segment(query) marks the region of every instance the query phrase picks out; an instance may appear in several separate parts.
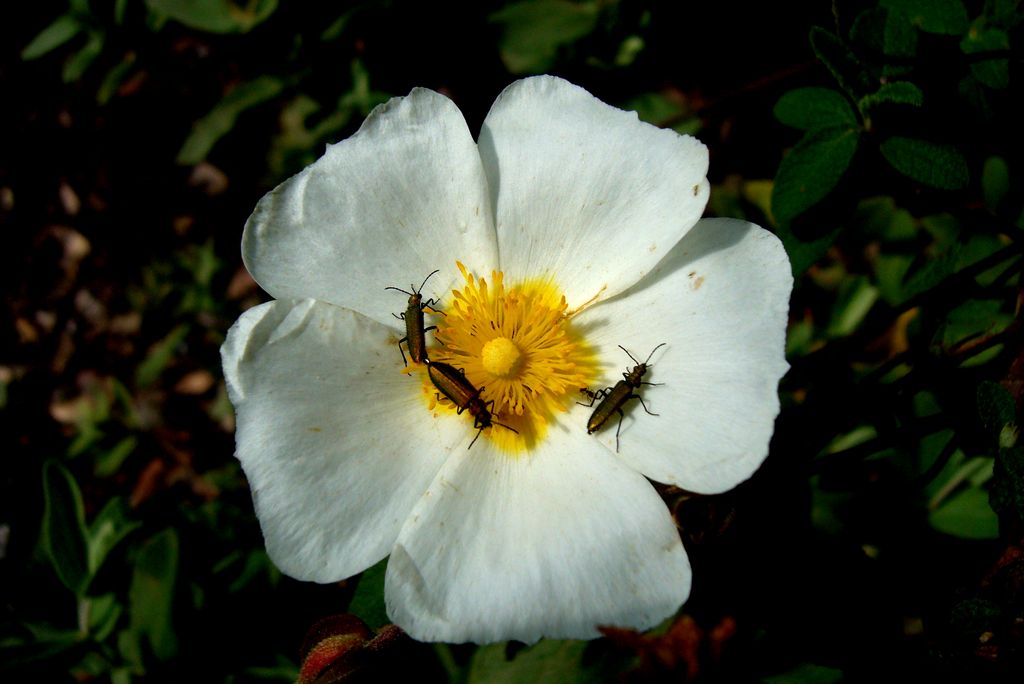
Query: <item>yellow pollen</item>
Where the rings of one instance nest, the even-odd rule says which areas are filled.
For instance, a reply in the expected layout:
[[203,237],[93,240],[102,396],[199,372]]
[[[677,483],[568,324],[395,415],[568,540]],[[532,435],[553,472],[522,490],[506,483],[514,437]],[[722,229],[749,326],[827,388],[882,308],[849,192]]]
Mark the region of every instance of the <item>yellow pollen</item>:
[[516,374],[519,369],[522,355],[519,349],[513,341],[505,337],[498,337],[488,341],[482,348],[482,362],[483,368],[494,376],[507,378]]
[[[488,279],[473,276],[461,263],[457,264],[466,282],[463,288],[453,290],[440,307],[445,315],[433,321],[438,326],[429,353],[430,361],[446,363],[463,372],[491,416],[491,426],[483,430],[482,437],[489,439],[504,451],[514,453],[529,451],[543,439],[548,427],[579,398],[580,389],[594,384],[599,370],[595,354],[572,323],[564,296],[551,277],[528,280],[511,286],[505,286],[503,273],[494,271]],[[480,418],[479,406],[474,404],[471,411],[469,406],[461,407],[469,428]],[[424,373],[424,392],[434,408],[439,393]],[[436,405],[454,411],[460,407],[442,396]]]

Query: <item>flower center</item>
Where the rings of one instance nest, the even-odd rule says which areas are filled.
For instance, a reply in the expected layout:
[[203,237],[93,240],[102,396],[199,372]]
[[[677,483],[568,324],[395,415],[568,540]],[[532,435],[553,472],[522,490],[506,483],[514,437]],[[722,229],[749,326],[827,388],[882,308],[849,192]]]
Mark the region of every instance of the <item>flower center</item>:
[[488,341],[483,347],[481,360],[484,369],[496,377],[507,378],[516,374],[520,367],[520,362],[523,356],[519,349],[513,341],[506,337],[497,337]]
[[[467,380],[478,390],[496,424],[482,433],[505,450],[515,452],[527,450],[542,438],[550,424],[578,398],[579,389],[593,384],[598,372],[596,356],[571,323],[565,298],[550,278],[535,279],[509,287],[505,286],[503,272],[492,272],[490,281],[475,276],[458,262],[466,286],[456,290],[442,307],[444,315],[437,320],[436,343],[429,351],[430,360],[443,362],[463,371]],[[425,377],[425,390],[432,399],[437,392]],[[456,410],[449,400],[441,398],[439,404]]]

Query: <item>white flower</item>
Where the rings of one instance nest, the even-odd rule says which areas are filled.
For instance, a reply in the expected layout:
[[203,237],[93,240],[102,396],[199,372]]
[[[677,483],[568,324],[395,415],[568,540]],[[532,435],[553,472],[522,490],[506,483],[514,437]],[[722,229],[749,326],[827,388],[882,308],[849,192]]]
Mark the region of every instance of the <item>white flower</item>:
[[[791,273],[779,240],[755,225],[733,220],[699,220],[708,195],[706,148],[695,139],[650,126],[558,78],[536,76],[510,85],[495,102],[475,143],[456,105],[438,93],[419,88],[374,110],[356,135],[330,148],[322,158],[263,198],[247,224],[242,244],[245,263],[259,284],[277,299],[243,313],[221,350],[230,397],[237,411],[237,453],[250,483],[269,554],[282,571],[296,578],[330,583],[359,573],[389,554],[385,591],[389,617],[417,639],[455,642],[594,637],[600,624],[646,629],[673,613],[689,595],[690,567],[672,518],[648,478],[705,494],[725,491],[751,476],[765,458],[778,409],[777,384],[787,368],[783,352]],[[467,450],[477,432],[472,415],[438,399],[421,364],[404,368],[395,342],[407,333],[392,313],[405,310],[406,298],[384,288],[417,283],[437,268],[423,295],[440,299],[427,338],[430,358],[462,369],[493,410],[494,424]],[[612,387],[631,363],[618,344],[642,361],[660,343],[639,391],[650,413],[634,399],[626,404],[616,449],[617,413],[593,436],[585,428],[593,409],[578,405],[581,387]]]

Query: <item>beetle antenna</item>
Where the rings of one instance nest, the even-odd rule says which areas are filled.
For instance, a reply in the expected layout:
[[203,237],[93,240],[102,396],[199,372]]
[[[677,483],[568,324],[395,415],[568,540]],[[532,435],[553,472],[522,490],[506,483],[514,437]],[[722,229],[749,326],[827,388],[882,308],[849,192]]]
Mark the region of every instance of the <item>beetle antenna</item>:
[[417,289],[416,291],[418,295],[421,292],[426,282],[434,275],[440,271],[440,269],[436,269],[427,276],[423,281],[418,291]]
[[637,364],[641,363],[634,357],[632,355],[630,352],[620,345],[618,345],[620,349],[621,349]]
[[395,290],[403,293],[409,296],[414,296],[414,293],[409,292],[397,287],[391,286],[389,286],[383,289],[388,290]]
[[651,352],[644,363],[645,366],[657,349],[663,346],[668,343],[661,343],[655,347]]

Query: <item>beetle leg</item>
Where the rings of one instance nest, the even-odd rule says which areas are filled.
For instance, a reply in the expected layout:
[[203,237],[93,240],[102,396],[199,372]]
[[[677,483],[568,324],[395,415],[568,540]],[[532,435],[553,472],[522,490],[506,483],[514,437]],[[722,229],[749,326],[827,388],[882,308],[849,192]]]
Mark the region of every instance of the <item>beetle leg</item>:
[[398,341],[397,345],[400,351],[403,360],[403,364],[408,367],[408,363],[405,356],[404,352],[402,348],[402,343],[404,342],[408,343],[408,336]]
[[635,398],[639,400],[643,407],[646,412],[650,415],[654,416],[658,416],[659,414],[654,413],[649,410],[641,396],[637,394],[631,394],[629,398]]

